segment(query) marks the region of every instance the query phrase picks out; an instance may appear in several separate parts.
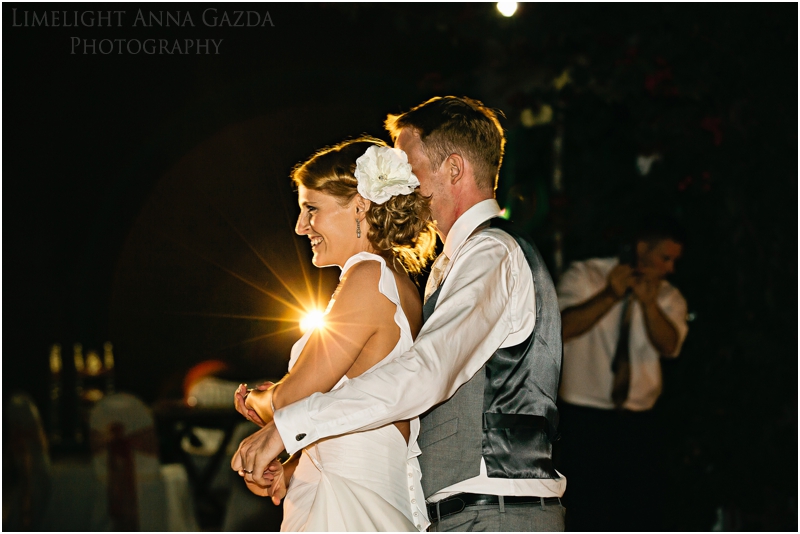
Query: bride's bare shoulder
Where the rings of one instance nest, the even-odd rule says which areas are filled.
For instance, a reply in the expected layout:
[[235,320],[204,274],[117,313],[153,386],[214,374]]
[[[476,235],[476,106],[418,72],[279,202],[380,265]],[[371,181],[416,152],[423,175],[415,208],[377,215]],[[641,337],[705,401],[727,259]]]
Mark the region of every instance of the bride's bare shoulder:
[[334,295],[335,303],[334,308],[347,304],[352,304],[362,307],[378,300],[371,297],[379,293],[379,283],[381,275],[381,266],[379,262],[366,260],[351,266],[342,278],[338,286]]
[[381,264],[377,261],[363,260],[350,267],[342,278],[340,285],[343,288],[348,288],[349,290],[358,289],[364,290],[370,287],[377,291],[379,281],[381,274]]
[[[348,303],[357,303],[360,308],[368,307],[383,310],[393,316],[393,307],[388,298],[373,298],[380,294],[379,285],[382,269],[381,262],[366,260],[353,265],[347,272],[340,283],[335,299],[343,304]],[[418,290],[405,271],[399,271],[387,265],[394,276],[403,308],[411,317],[421,314],[421,301]],[[413,327],[416,321],[410,321]]]

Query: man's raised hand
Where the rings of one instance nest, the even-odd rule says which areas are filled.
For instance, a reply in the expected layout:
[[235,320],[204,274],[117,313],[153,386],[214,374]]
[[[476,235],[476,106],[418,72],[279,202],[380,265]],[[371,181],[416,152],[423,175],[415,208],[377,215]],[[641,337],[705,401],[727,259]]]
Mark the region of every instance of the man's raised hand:
[[619,299],[623,297],[628,289],[633,284],[633,270],[631,266],[624,264],[619,264],[611,270],[608,276],[608,286],[611,290],[615,298]]
[[642,269],[636,272],[632,286],[634,293],[639,301],[643,304],[651,304],[656,302],[661,283],[658,273],[652,269]]

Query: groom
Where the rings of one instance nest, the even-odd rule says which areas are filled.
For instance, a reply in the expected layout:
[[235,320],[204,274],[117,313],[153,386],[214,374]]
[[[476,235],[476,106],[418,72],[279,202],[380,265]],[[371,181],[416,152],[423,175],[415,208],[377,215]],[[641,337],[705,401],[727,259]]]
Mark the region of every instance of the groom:
[[274,421],[242,442],[231,464],[234,470],[246,470],[245,480],[254,482],[252,473],[262,473],[280,451],[295,452],[323,438],[373,428],[421,415],[420,460],[432,531],[464,530],[519,531],[564,530],[564,511],[560,501],[567,482],[552,466],[551,453],[558,419],[556,402],[562,355],[561,323],[554,285],[534,244],[508,227],[493,196],[506,140],[495,113],[474,99],[438,96],[401,115],[390,115],[385,123],[397,147],[406,152],[423,194],[431,196],[431,208],[444,249],[433,265],[426,289],[423,313],[425,322],[412,348],[394,361],[346,382],[342,388],[325,394],[317,394],[275,412]]

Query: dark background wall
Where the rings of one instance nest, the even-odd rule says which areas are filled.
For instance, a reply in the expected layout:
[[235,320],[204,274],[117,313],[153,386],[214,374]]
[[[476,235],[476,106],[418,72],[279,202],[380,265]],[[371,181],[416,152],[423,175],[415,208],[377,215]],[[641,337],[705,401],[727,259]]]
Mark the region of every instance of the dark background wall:
[[[532,231],[552,265],[555,231],[563,232],[565,261],[614,252],[629,223],[652,209],[673,214],[685,224],[692,237],[674,280],[687,297],[693,319],[681,359],[665,364],[665,392],[657,408],[667,423],[673,490],[683,512],[668,519],[667,529],[710,529],[721,506],[740,529],[797,529],[797,4],[617,5],[523,4],[512,19],[501,18],[492,4],[218,4],[58,5],[5,3],[3,9],[3,395],[18,388],[31,392],[46,412],[47,354],[52,343],[61,343],[68,358],[74,342],[98,350],[105,341],[114,342],[119,387],[149,400],[178,395],[186,369],[207,358],[224,360],[237,380],[282,374],[302,306],[326,301],[338,273],[314,271],[306,244],[292,235],[296,203],[287,180],[290,168],[317,148],[363,132],[384,137],[382,119],[438,94],[470,95],[504,111],[509,144],[497,198]],[[73,49],[73,39],[222,39],[218,53],[181,55],[84,54],[82,44]],[[110,27],[62,27],[20,27],[25,13],[52,11],[125,11]],[[236,10],[253,11],[272,22],[260,27],[208,27],[201,14],[210,7],[233,18]],[[563,192],[552,189],[553,141],[560,127],[563,133]],[[134,26],[138,11],[171,14],[183,24]],[[637,156],[661,155],[645,176],[636,168]]]

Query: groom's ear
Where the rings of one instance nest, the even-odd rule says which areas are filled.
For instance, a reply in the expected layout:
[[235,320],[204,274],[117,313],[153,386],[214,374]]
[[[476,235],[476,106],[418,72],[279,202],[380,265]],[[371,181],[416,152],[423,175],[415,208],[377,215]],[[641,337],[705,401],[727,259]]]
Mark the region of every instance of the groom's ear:
[[454,153],[445,159],[443,172],[444,170],[452,185],[454,185],[460,181],[464,177],[465,169],[465,160],[460,154]]
[[358,192],[354,198],[355,204],[356,218],[360,220],[364,219],[366,211],[371,207],[371,201],[362,197]]

